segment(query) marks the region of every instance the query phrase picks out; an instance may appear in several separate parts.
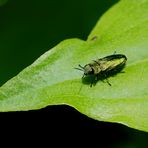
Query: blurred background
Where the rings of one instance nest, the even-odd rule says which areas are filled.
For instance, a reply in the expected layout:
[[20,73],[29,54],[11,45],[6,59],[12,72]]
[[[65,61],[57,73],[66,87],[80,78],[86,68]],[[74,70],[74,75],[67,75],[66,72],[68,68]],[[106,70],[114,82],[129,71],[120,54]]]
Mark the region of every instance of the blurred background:
[[[0,86],[17,74],[23,69],[35,61],[42,54],[62,41],[69,38],[78,38],[86,40],[88,35],[102,14],[114,4],[118,2],[118,0],[48,0],[7,0],[9,1],[0,7]],[[90,146],[88,147],[117,148],[148,148],[148,133],[129,128],[121,124],[100,122],[89,118],[70,107],[62,105],[64,106],[50,106],[40,110],[24,112],[0,113],[0,127],[5,130],[2,134],[4,139],[6,137],[11,139],[13,136],[12,144],[17,145],[17,140],[18,140],[28,147],[27,143],[31,142],[38,145],[38,144],[42,143],[42,147],[52,147],[51,145],[57,146],[78,147],[83,147]],[[14,137],[14,132],[18,136]],[[25,133],[27,136],[24,140]],[[34,137],[37,140],[33,140]],[[67,143],[70,142],[70,145]]]

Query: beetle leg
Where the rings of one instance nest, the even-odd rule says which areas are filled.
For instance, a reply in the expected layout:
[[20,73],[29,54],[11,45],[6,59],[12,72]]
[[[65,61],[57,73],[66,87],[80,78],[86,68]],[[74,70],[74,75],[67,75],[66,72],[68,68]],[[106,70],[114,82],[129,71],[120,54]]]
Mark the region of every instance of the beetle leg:
[[93,83],[91,81],[90,87],[92,87]]
[[111,84],[107,78],[106,73],[105,75],[105,79],[109,86],[111,86]]
[[95,75],[95,81],[99,80],[98,79],[98,75]]
[[121,71],[120,73],[125,73],[125,71]]
[[83,73],[82,80],[85,76]]
[[111,85],[111,84],[107,78],[106,77],[106,82],[107,82],[110,87]]

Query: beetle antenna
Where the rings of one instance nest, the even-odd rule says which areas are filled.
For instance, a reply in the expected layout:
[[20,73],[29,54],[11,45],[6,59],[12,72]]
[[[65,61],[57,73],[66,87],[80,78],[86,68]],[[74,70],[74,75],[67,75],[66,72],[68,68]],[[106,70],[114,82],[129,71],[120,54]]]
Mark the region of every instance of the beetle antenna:
[[81,71],[84,71],[84,67],[79,64],[78,66],[81,68],[74,68]]
[[82,69],[84,69],[84,67],[79,64],[78,66]]
[[83,71],[83,69],[77,68],[73,68],[81,71]]

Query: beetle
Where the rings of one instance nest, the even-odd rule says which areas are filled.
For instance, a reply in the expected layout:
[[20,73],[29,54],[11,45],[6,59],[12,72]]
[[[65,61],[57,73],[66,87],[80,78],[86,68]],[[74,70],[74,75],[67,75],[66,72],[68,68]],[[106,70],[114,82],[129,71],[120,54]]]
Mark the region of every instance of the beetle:
[[[127,57],[125,55],[121,54],[113,54],[96,60],[94,60],[90,63],[85,65],[86,66],[82,66],[79,64],[78,66],[80,67],[75,69],[77,69],[83,71],[84,73],[82,77],[83,78],[87,76],[95,76],[95,80],[98,80],[100,76],[101,79],[102,77],[106,79],[108,84],[111,86],[111,85],[108,80],[107,77],[108,77],[113,74],[115,74],[121,71],[124,67],[126,63],[127,59]],[[91,85],[91,87],[93,83],[92,81]]]

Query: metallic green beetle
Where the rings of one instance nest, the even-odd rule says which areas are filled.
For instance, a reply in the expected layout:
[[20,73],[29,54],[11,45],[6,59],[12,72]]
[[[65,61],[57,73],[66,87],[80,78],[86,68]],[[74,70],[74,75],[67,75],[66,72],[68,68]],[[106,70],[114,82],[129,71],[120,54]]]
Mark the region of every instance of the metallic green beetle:
[[[90,63],[85,65],[84,67],[80,65],[79,64],[79,68],[75,68],[84,72],[82,79],[83,78],[86,76],[91,75],[95,76],[95,79],[98,80],[99,78],[99,76],[104,76],[104,77],[107,81],[107,82],[111,87],[111,85],[107,79],[108,76],[112,73],[117,73],[121,71],[124,67],[126,63],[127,59],[127,57],[125,55],[121,54],[112,54],[114,55],[110,55],[96,60],[92,60],[94,61]],[[92,87],[92,84],[91,85]]]

